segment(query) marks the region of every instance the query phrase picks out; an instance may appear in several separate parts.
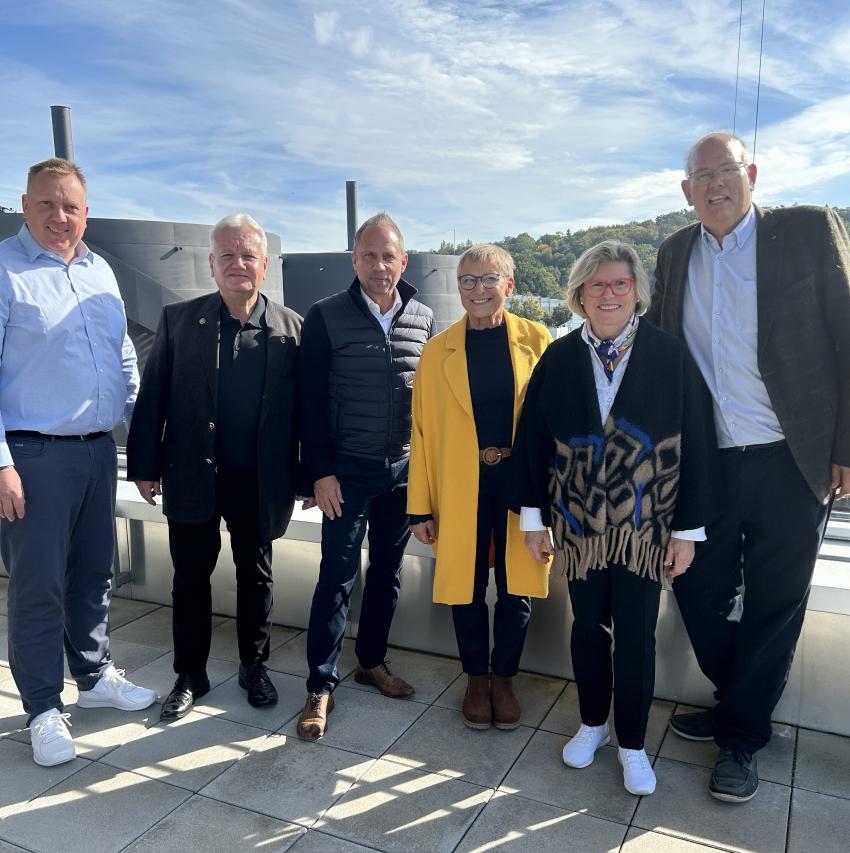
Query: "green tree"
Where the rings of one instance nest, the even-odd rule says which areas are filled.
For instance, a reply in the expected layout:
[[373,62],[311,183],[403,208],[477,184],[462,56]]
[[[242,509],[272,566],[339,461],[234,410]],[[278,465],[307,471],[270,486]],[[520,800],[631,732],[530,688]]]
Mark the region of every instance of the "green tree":
[[525,299],[511,298],[507,305],[508,310],[512,313],[523,318],[539,322],[545,321],[545,314],[539,301],[535,299]]
[[552,326],[559,326],[569,322],[573,315],[572,311],[568,308],[566,304],[561,304],[553,307],[552,311],[547,315],[546,324]]

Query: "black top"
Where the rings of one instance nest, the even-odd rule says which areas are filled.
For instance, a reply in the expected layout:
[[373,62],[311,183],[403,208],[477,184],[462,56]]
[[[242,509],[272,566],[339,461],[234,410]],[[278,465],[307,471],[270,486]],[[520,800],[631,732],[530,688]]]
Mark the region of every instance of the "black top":
[[496,327],[479,330],[466,329],[466,351],[468,378],[479,447],[510,447],[512,439],[514,395],[514,378],[506,327],[504,323]]
[[257,439],[266,371],[266,303],[265,298],[261,293],[245,325],[232,316],[222,300],[219,322],[218,380],[216,446],[216,462],[219,470],[230,472],[257,471]]

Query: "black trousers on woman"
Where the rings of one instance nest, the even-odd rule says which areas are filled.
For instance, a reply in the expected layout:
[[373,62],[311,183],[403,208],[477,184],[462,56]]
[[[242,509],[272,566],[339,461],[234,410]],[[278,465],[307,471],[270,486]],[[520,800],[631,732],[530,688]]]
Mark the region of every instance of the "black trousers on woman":
[[[508,594],[505,561],[507,522],[507,511],[501,499],[504,464],[488,466],[482,462],[478,495],[474,586],[472,603],[452,606],[452,614],[460,657],[464,672],[470,675],[485,675],[489,672],[502,677],[513,677],[517,672],[525,641],[531,609],[530,597]],[[491,539],[494,547],[494,576],[497,593],[493,622],[493,651],[490,655],[489,610],[485,599],[489,580]]]
[[[659,608],[661,587],[659,583],[639,576],[617,563],[607,568],[588,571],[586,580],[571,580],[568,585],[574,618],[571,637],[571,651],[582,722],[590,726],[601,726],[608,720],[613,689],[615,730],[621,748],[642,749],[654,690],[655,666],[655,630]],[[613,622],[614,650],[611,654],[612,637],[610,631]]]

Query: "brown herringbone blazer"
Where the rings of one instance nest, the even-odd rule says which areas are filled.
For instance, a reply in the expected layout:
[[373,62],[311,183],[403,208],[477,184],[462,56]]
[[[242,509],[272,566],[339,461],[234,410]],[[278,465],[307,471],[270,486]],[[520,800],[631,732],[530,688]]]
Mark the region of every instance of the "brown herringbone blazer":
[[[829,499],[832,462],[850,467],[850,244],[842,221],[831,209],[812,206],[755,210],[757,218],[757,268],[758,366],[774,410],[797,465],[814,494],[824,503]],[[667,239],[659,249],[654,296],[646,318],[666,331],[681,337],[684,298],[690,254],[700,228],[699,223],[683,228]]]

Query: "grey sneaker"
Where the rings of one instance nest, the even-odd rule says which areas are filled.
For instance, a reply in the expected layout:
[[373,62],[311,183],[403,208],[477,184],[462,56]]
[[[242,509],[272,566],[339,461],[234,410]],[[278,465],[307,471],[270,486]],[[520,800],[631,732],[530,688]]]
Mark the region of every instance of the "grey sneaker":
[[709,786],[709,792],[715,798],[722,801],[740,803],[749,801],[755,796],[759,783],[757,761],[754,754],[738,749],[720,749]]

